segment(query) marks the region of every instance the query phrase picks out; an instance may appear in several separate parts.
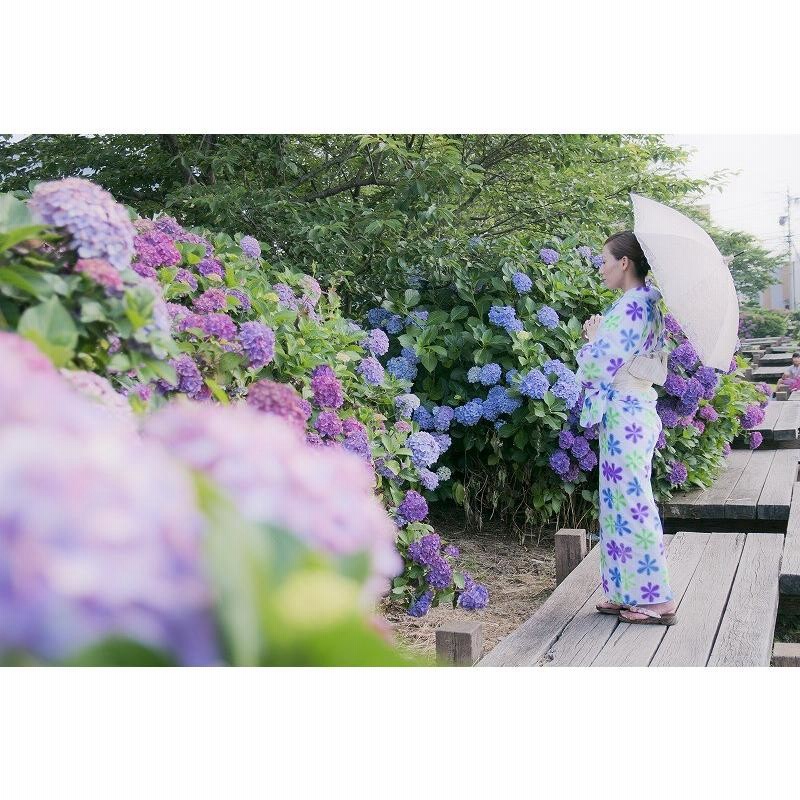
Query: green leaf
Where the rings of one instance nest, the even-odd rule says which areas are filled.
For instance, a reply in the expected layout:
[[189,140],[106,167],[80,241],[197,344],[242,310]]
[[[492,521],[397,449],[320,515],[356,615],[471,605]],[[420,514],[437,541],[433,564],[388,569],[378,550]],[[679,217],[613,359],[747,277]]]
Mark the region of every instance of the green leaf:
[[54,292],[51,282],[43,275],[36,270],[17,264],[0,268],[0,284],[6,284],[33,296],[40,300],[44,300],[51,296]]
[[111,637],[81,651],[74,656],[62,663],[66,666],[78,666],[83,667],[96,666],[103,667],[114,666],[137,667],[167,667],[176,666],[176,662],[169,654],[126,638]]
[[43,226],[37,225],[33,217],[26,204],[14,196],[10,193],[0,194],[0,233],[6,234],[17,229],[22,229],[41,230]]
[[17,328],[19,334],[35,343],[44,353],[48,355],[57,367],[63,367],[72,359],[78,340],[78,331],[71,317],[59,300],[54,296],[45,302],[29,308],[21,315]]
[[420,295],[418,291],[414,289],[407,289],[404,294],[406,304],[408,308],[412,308],[418,304],[420,300]]
[[229,404],[229,399],[225,391],[220,385],[210,378],[206,378],[205,382],[217,400],[221,403],[225,405]]

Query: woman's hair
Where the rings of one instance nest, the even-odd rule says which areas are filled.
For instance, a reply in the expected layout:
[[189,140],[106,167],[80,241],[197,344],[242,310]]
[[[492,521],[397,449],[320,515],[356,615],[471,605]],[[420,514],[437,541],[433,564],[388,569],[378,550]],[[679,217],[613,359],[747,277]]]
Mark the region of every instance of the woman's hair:
[[636,276],[643,281],[651,268],[644,253],[633,231],[628,230],[613,234],[608,238],[604,244],[608,245],[609,249],[616,259],[619,260],[625,255],[633,262]]

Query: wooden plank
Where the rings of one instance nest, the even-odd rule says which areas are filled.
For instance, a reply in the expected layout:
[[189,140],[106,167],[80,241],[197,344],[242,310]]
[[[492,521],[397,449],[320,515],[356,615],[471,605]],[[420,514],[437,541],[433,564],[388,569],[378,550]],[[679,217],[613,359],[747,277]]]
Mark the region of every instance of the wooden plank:
[[788,398],[789,401],[800,401],[800,391],[792,391]]
[[695,518],[714,518],[725,519],[725,504],[732,491],[750,460],[753,450],[733,450],[726,460],[726,467],[708,489],[698,489],[674,495],[672,499],[663,504],[662,517]]
[[780,570],[779,589],[781,594],[799,597],[800,593],[800,484],[795,484],[792,499]]
[[793,356],[792,352],[781,351],[777,352],[766,353],[760,357],[759,366],[763,367],[770,366],[783,366],[787,367],[791,365]]
[[777,667],[800,667],[800,643],[793,643],[775,642],[773,649],[773,665]]
[[[800,402],[789,400],[785,400],[780,405],[780,414],[775,424],[773,431],[773,438],[776,440],[792,440],[797,438],[800,425]],[[767,410],[774,404],[768,403]]]
[[706,666],[722,619],[745,542],[745,534],[713,533],[710,538],[697,569],[680,603],[678,624],[669,628],[651,662],[650,666]]
[[758,502],[757,514],[759,519],[788,519],[793,489],[797,480],[798,469],[796,452],[791,450],[779,450],[775,452],[773,461]]
[[[657,652],[664,636],[668,629],[664,626],[646,625],[631,625],[624,622],[618,622],[617,626],[594,660],[591,666],[648,666]],[[680,532],[674,538],[668,553],[669,580],[677,603],[682,604],[682,598],[693,581],[693,576],[707,548],[717,534],[699,534],[695,532]],[[680,626],[685,621],[682,605],[679,604]]]
[[778,581],[783,537],[766,533],[748,533],[723,618],[707,666],[769,666],[778,604]]
[[780,366],[760,366],[753,369],[748,377],[748,379],[754,382],[766,381],[767,382],[774,381],[781,377],[785,371],[785,368]]
[[758,502],[776,451],[761,451],[757,450],[752,452],[750,460],[725,503],[725,518],[756,519]]
[[[541,666],[590,666],[619,623],[616,616],[598,613],[595,605],[606,598],[601,586],[599,586],[575,616],[557,640],[540,661]],[[674,543],[674,536],[664,535],[665,552],[671,554],[671,547]]]
[[502,666],[530,666],[538,663],[589,597],[600,584],[600,565],[599,556],[600,548],[596,544],[587,556],[572,572],[567,580],[557,587],[535,614],[505,638],[476,665],[479,667]]
[[762,432],[763,439],[769,439],[773,438],[774,429],[782,411],[783,403],[773,402],[769,402],[764,411],[764,418],[761,423],[751,430]]

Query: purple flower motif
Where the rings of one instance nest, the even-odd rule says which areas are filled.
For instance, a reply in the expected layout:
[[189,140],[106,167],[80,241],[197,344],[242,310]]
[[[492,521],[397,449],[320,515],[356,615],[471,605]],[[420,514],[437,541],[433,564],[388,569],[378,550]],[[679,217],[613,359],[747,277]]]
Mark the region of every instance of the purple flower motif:
[[135,230],[124,206],[116,202],[111,194],[92,182],[81,178],[71,177],[61,180],[44,182],[37,185],[28,203],[30,211],[46,224],[65,229],[70,236],[75,249],[82,259],[104,259],[121,271],[129,267],[134,251]]
[[632,547],[623,543],[619,545],[618,555],[621,563],[627,563],[627,561],[632,560]]
[[644,437],[643,427],[634,423],[632,423],[624,428],[626,433],[625,438],[632,441],[634,444]]
[[244,255],[248,258],[254,260],[260,259],[261,255],[261,248],[258,240],[251,236],[247,235],[240,239],[239,245]]
[[644,522],[649,514],[649,509],[646,505],[639,503],[635,504],[637,505],[631,507],[631,513],[634,520],[638,522]]
[[641,593],[643,599],[652,603],[660,596],[660,585],[649,582],[645,585],[640,587]]
[[274,357],[275,336],[273,330],[257,321],[249,321],[242,324],[239,333],[239,340],[249,361],[249,366],[258,369],[270,363]]
[[631,321],[635,321],[643,318],[644,310],[642,306],[635,300],[626,305],[626,315],[630,317]]
[[398,508],[398,513],[402,515],[407,521],[412,522],[423,521],[428,513],[428,507],[424,497],[414,490],[409,490],[406,493],[403,501]]
[[612,481],[616,484],[622,480],[622,468],[612,462],[604,461],[602,467],[603,475],[606,481]]
[[608,554],[614,561],[618,560],[620,550],[619,546],[616,541],[612,539],[606,544]]

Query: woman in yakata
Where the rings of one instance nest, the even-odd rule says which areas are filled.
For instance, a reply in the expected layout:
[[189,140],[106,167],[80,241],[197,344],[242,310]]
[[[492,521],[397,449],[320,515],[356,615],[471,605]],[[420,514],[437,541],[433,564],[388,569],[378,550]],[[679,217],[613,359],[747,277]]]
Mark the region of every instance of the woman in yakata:
[[601,583],[606,600],[596,606],[599,612],[614,614],[627,623],[672,625],[676,620],[676,606],[670,584],[663,542],[663,531],[651,485],[652,456],[663,425],[656,409],[657,394],[651,381],[633,376],[629,370],[632,358],[664,350],[664,319],[659,307],[660,291],[646,280],[650,267],[634,232],[626,231],[610,236],[603,247],[600,274],[606,286],[624,292],[602,315],[595,315],[584,323],[584,336],[590,341],[577,352],[578,378],[585,393],[579,421],[584,428],[597,424],[599,443],[599,506]]

